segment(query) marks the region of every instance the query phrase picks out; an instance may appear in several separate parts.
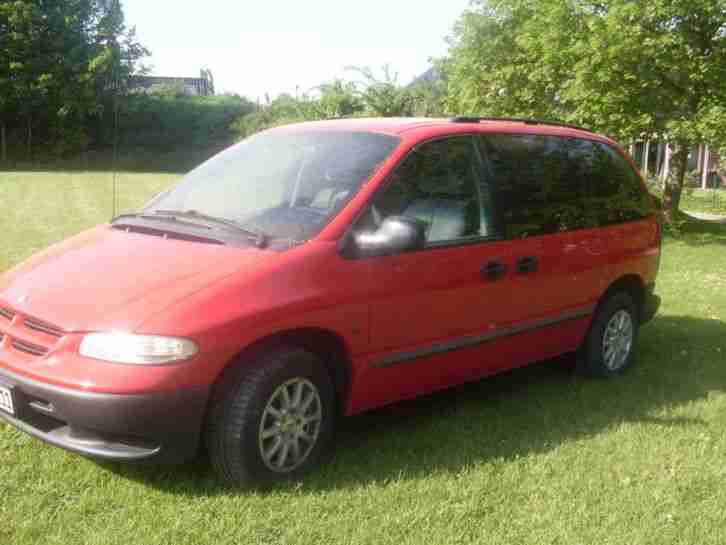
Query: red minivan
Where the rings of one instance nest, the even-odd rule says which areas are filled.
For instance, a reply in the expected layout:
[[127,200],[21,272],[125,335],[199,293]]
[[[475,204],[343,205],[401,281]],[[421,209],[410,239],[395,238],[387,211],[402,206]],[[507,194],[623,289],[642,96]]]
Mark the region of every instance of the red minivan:
[[181,461],[195,456],[204,441],[215,469],[227,483],[249,485],[297,476],[318,461],[331,443],[338,418],[574,351],[579,369],[592,375],[617,376],[631,364],[639,326],[654,316],[660,302],[654,291],[660,253],[660,227],[652,202],[635,168],[617,145],[603,136],[573,126],[529,120],[461,118],[447,119],[349,119],[297,124],[258,133],[204,163],[137,213],[126,214],[49,248],[0,277],[0,418],[20,430],[68,450],[99,459],[131,461]]

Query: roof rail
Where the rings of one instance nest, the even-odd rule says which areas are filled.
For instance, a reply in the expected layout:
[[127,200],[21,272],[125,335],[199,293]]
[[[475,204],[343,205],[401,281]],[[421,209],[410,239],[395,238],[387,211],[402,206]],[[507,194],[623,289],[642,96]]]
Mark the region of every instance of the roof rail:
[[547,125],[563,127],[592,132],[591,129],[584,127],[562,122],[524,118],[494,117],[457,116],[450,118],[450,121],[456,123],[478,123],[482,121],[496,121],[519,122],[530,125]]

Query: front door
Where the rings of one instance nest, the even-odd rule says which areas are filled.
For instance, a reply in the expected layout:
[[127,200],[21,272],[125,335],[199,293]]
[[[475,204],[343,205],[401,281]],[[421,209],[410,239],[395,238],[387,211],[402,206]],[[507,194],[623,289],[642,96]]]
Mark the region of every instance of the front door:
[[399,215],[417,218],[427,224],[427,245],[422,250],[368,259],[371,286],[370,307],[370,356],[366,361],[366,405],[372,406],[434,390],[481,376],[501,367],[501,359],[516,358],[516,354],[497,352],[497,336],[503,324],[511,324],[522,311],[523,301],[510,289],[514,278],[512,244],[502,241],[493,212],[491,191],[481,174],[481,162],[474,140],[467,135],[423,143],[405,158],[373,201],[370,210],[356,226],[357,231],[374,229],[387,216]]

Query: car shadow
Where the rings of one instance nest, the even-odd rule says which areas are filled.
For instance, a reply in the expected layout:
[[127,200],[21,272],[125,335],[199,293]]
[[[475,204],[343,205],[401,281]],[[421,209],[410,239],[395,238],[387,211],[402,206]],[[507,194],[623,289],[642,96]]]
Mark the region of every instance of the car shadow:
[[[573,373],[573,356],[551,360],[431,395],[400,403],[342,420],[332,458],[327,465],[311,473],[300,482],[276,485],[275,490],[296,490],[302,493],[361,487],[393,480],[422,478],[434,472],[456,472],[492,459],[508,460],[534,453],[546,453],[564,443],[590,438],[623,423],[643,423],[654,426],[705,426],[701,420],[663,415],[671,409],[705,398],[710,392],[726,390],[726,367],[722,364],[726,351],[726,324],[717,320],[677,316],[662,316],[643,328],[639,339],[636,365],[622,377],[609,380],[583,378]],[[193,496],[237,493],[218,483],[203,457],[189,464],[169,467],[104,464],[107,468],[125,477],[168,492]]]
[[689,220],[683,224],[681,231],[683,236],[676,237],[677,240],[681,240],[690,246],[707,246],[715,244],[721,245],[726,244],[726,224],[720,221],[712,220],[705,220],[689,216]]

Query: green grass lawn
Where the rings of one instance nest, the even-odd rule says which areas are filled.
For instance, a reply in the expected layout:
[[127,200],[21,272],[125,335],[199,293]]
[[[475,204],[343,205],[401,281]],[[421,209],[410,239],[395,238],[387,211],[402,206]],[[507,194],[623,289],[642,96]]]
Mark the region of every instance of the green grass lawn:
[[726,216],[726,189],[700,189],[686,188],[682,196],[681,208],[688,211],[695,212],[702,212]]
[[[555,361],[344,420],[332,463],[301,482],[265,492],[240,492],[220,487],[205,462],[170,468],[101,465],[44,444],[0,424],[0,544],[265,544],[269,543],[432,544],[476,543],[489,544],[723,544],[726,514],[726,231],[692,225],[681,239],[667,241],[657,288],[664,300],[661,315],[641,331],[636,366],[620,379],[609,381],[580,379]],[[110,217],[110,175],[0,173],[1,271],[49,243]],[[125,175],[118,178],[122,207],[136,206],[173,181],[173,176]]]

